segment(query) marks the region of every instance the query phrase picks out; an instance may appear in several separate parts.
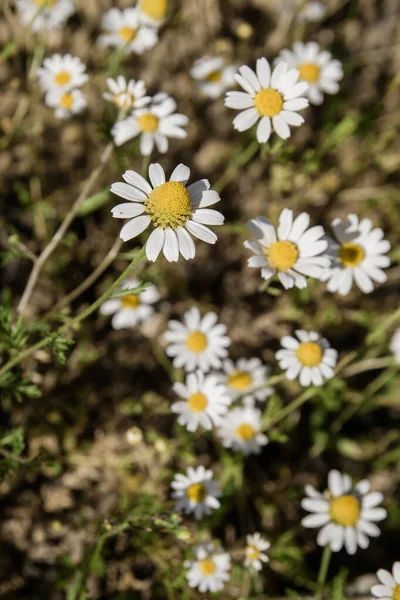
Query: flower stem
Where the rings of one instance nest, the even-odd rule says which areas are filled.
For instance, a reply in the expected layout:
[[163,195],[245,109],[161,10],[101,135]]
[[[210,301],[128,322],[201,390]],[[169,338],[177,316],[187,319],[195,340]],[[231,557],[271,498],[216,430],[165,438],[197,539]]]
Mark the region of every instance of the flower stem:
[[323,551],[319,570],[317,583],[318,589],[315,600],[321,600],[323,596],[323,589],[325,585],[326,580],[332,553],[330,546],[326,545]]
[[219,193],[226,187],[235,176],[238,168],[246,165],[257,152],[260,148],[260,144],[257,140],[253,140],[246,149],[237,156],[234,157],[227,166],[224,172],[213,187],[213,189]]

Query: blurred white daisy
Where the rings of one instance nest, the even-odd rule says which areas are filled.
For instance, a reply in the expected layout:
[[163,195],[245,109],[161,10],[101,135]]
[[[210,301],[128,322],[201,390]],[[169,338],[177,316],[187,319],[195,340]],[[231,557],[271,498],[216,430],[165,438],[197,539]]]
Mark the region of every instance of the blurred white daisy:
[[400,328],[398,328],[394,333],[391,340],[390,345],[390,349],[392,352],[394,356],[394,358],[397,363],[400,363]]
[[179,382],[174,382],[173,391],[183,399],[171,405],[171,411],[179,415],[178,420],[179,424],[185,426],[188,431],[193,432],[201,425],[207,430],[211,430],[213,426],[217,426],[221,424],[222,418],[226,413],[231,402],[231,400],[226,392],[226,388],[220,383],[215,375],[205,375],[199,371],[196,373],[191,373],[187,376],[185,385]]
[[74,115],[82,113],[85,109],[87,105],[85,94],[79,89],[74,89],[67,91],[52,89],[46,93],[45,100],[47,105],[55,109],[55,116],[59,119],[69,119]]
[[30,25],[33,31],[51,30],[63,27],[70,16],[76,12],[76,9],[73,0],[16,0],[16,8],[24,25]]
[[318,105],[323,103],[324,93],[331,94],[336,94],[339,90],[339,82],[343,76],[343,70],[340,61],[332,59],[331,53],[327,51],[321,51],[320,46],[315,42],[310,42],[305,44],[301,42],[294,42],[292,50],[285,49],[281,51],[275,63],[285,62],[289,68],[297,68],[300,73],[300,80],[307,82],[309,86],[305,93],[312,104]]
[[282,370],[286,370],[286,379],[293,380],[298,377],[301,385],[305,387],[312,385],[319,386],[323,384],[324,379],[331,379],[334,375],[334,370],[337,360],[337,351],[329,346],[329,342],[325,339],[320,337],[317,333],[312,331],[296,330],[295,333],[298,339],[290,336],[284,336],[280,343],[283,348],[276,353],[276,357]]
[[290,137],[290,126],[300,126],[305,120],[297,111],[306,108],[310,102],[304,96],[309,84],[305,82],[298,82],[300,74],[297,69],[289,69],[286,63],[281,63],[274,68],[272,74],[270,66],[266,58],[259,58],[256,63],[256,73],[246,65],[239,67],[239,74],[235,74],[235,79],[245,91],[229,91],[224,102],[227,107],[242,111],[235,118],[233,122],[234,128],[239,131],[244,131],[250,128],[257,122],[257,139],[259,143],[266,143],[270,137],[272,129],[284,140]]
[[372,587],[371,593],[382,600],[400,600],[400,561],[393,563],[392,573],[384,569],[379,569],[377,574],[380,584]]
[[230,410],[225,416],[219,429],[219,434],[225,447],[242,452],[246,455],[253,454],[259,454],[261,451],[261,447],[268,444],[268,437],[260,432],[261,420],[261,411],[250,404],[247,404],[242,407],[237,407]]
[[112,8],[103,15],[102,27],[106,32],[99,37],[98,42],[101,46],[105,46],[117,48],[124,48],[127,54],[133,53],[141,54],[146,50],[151,48],[158,42],[158,37],[155,30],[141,23],[138,8],[127,8],[123,10],[116,8]]
[[166,349],[166,353],[173,358],[173,363],[176,368],[183,367],[187,372],[199,369],[204,372],[221,367],[223,359],[229,355],[227,349],[231,342],[228,336],[226,326],[217,322],[218,318],[215,312],[208,312],[202,318],[198,307],[193,307],[184,313],[182,322],[175,320],[169,320],[168,329],[164,336],[169,344]]
[[113,218],[130,219],[121,229],[120,236],[123,241],[127,241],[142,233],[151,223],[154,228],[146,243],[146,255],[148,260],[155,262],[162,248],[165,257],[170,262],[177,262],[180,254],[187,260],[195,257],[195,246],[190,234],[210,244],[214,244],[218,237],[205,225],[222,225],[225,217],[219,212],[207,207],[219,202],[220,197],[218,193],[210,189],[209,181],[204,179],[185,187],[190,175],[190,169],[181,163],[175,168],[167,182],[163,168],[155,162],[149,166],[149,176],[152,186],[136,171],[126,171],[122,177],[126,181],[112,184],[111,191],[130,202],[115,206],[112,210]]
[[188,124],[189,120],[187,116],[179,113],[175,113],[176,105],[175,100],[164,93],[160,93],[153,98],[152,103],[147,106],[134,110],[134,113],[126,119],[115,124],[112,130],[112,134],[116,145],[119,146],[139,135],[140,135],[140,151],[142,155],[149,156],[152,152],[155,144],[160,153],[166,153],[169,147],[168,138],[177,138],[181,139],[185,138],[187,134],[184,127]]
[[228,359],[223,362],[223,373],[218,374],[219,381],[225,385],[228,393],[232,400],[236,400],[240,397],[247,398],[253,398],[260,401],[265,401],[273,392],[273,388],[264,386],[269,376],[269,368],[261,362],[259,358],[254,357],[250,359],[242,358],[235,363],[232,360]]
[[321,494],[308,484],[305,489],[308,498],[302,500],[302,507],[313,514],[306,517],[302,520],[303,527],[322,527],[317,538],[317,542],[321,547],[329,544],[333,552],[341,551],[343,545],[349,554],[355,554],[357,547],[364,549],[368,547],[369,541],[367,536],[376,537],[380,536],[380,531],[375,523],[386,518],[387,512],[384,508],[376,506],[382,502],[384,496],[379,492],[370,492],[370,483],[365,479],[354,485],[350,476],[341,474],[336,470],[331,470],[328,476],[328,492]]
[[188,467],[186,474],[176,474],[171,485],[173,489],[172,498],[178,500],[174,510],[178,512],[182,511],[188,514],[193,512],[196,519],[200,519],[205,515],[210,515],[212,511],[220,507],[220,503],[217,498],[220,496],[219,485],[218,481],[213,480],[213,471],[204,468],[204,466],[200,466],[196,468]]
[[383,239],[384,234],[381,228],[372,229],[372,222],[369,218],[360,220],[356,214],[349,214],[346,221],[337,218],[332,223],[332,228],[336,240],[330,244],[329,250],[333,258],[330,268],[323,271],[321,279],[328,282],[327,287],[330,292],[336,292],[343,296],[347,295],[350,291],[354,281],[361,291],[367,294],[374,290],[374,282],[383,283],[388,278],[382,269],[390,266],[390,258],[384,255],[390,250],[391,246],[387,240]]
[[261,537],[260,533],[254,533],[256,534],[247,535],[247,545],[245,551],[245,558],[244,565],[247,567],[251,567],[258,571],[262,570],[262,563],[267,563],[269,560],[268,556],[263,552],[269,549],[271,545],[268,541]]
[[88,75],[85,73],[86,67],[78,57],[74,57],[70,54],[63,55],[55,54],[50,57],[43,60],[43,65],[37,72],[41,88],[46,91],[55,89],[61,91],[67,91],[71,89],[81,87],[88,79]]
[[202,544],[194,548],[195,560],[191,561],[185,561],[184,565],[188,570],[186,577],[191,588],[197,588],[203,593],[208,591],[215,592],[222,590],[226,581],[229,581],[230,577],[231,560],[230,555],[221,548],[215,548],[213,544]]
[[301,289],[307,287],[306,276],[318,279],[322,276],[323,269],[330,266],[330,258],[325,254],[329,244],[324,238],[325,234],[324,230],[320,225],[309,228],[310,218],[307,213],[301,213],[297,218],[293,219],[293,210],[285,208],[280,215],[277,230],[268,219],[261,217],[248,221],[248,226],[250,231],[257,240],[244,242],[245,247],[252,251],[255,255],[248,259],[248,267],[261,268],[261,276],[267,280],[276,273],[284,288],[289,289],[294,286]]
[[[111,322],[113,329],[130,328],[134,327],[140,323],[149,320],[154,313],[154,309],[152,305],[159,300],[160,296],[156,286],[151,285],[143,291],[108,300],[101,305],[100,312],[105,315],[114,315]],[[137,288],[140,284],[140,281],[136,279],[129,279],[123,283],[120,290]]]
[[236,71],[236,66],[230,65],[225,65],[225,60],[221,57],[216,57],[206,56],[196,60],[190,72],[192,77],[198,81],[198,87],[203,94],[214,99],[219,97],[230,87],[235,83],[234,75]]
[[139,0],[137,7],[139,12],[141,22],[150,26],[155,27],[160,27],[165,20],[168,9],[168,0]]
[[287,4],[291,9],[296,11],[296,17],[298,21],[305,22],[318,22],[322,20],[325,16],[326,12],[326,7],[322,2],[311,0],[288,0]]
[[140,80],[136,81],[132,79],[128,81],[121,75],[115,79],[109,78],[107,80],[107,86],[110,91],[103,94],[104,99],[115,104],[118,108],[127,110],[144,106],[150,102],[150,97],[146,96],[146,90],[144,81]]

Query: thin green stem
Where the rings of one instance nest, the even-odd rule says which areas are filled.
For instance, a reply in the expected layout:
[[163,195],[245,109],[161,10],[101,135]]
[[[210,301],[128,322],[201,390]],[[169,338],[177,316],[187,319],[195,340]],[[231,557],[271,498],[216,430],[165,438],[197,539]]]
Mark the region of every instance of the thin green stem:
[[318,589],[315,600],[321,600],[323,596],[323,589],[325,585],[332,553],[331,549],[329,545],[324,547],[322,555],[318,577],[317,583],[318,585]]
[[238,155],[233,158],[227,166],[224,172],[213,187],[214,190],[220,193],[230,182],[235,176],[238,168],[245,166],[251,159],[260,149],[260,145],[258,141],[254,140],[249,145],[245,150]]
[[267,431],[269,430],[296,410],[300,407],[311,398],[315,393],[315,387],[310,387],[301,394],[294,400],[276,414],[272,419],[268,420],[263,430]]

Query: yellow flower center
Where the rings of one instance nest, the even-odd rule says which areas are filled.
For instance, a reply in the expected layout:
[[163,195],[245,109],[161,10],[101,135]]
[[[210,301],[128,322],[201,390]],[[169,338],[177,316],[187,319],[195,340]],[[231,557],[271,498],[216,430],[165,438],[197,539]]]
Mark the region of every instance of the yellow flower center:
[[251,545],[246,548],[246,555],[248,559],[254,561],[258,559],[260,554],[260,550],[254,545]]
[[319,80],[320,72],[320,67],[315,63],[302,63],[297,66],[300,73],[300,79],[301,79],[310,83],[315,83]]
[[[149,214],[155,227],[170,228],[175,229],[180,226],[183,226],[190,217],[192,212],[192,206],[190,196],[186,188],[182,183],[169,181],[158,186],[148,195],[148,199],[144,203],[147,214]],[[201,334],[201,343],[199,336],[193,338],[193,343],[201,346],[199,350],[194,349],[194,351],[200,351],[205,348],[206,342],[205,337]],[[197,338],[198,344],[195,343]]]
[[246,372],[242,371],[235,371],[228,377],[228,386],[234,389],[234,390],[241,391],[246,389],[250,386],[252,382],[252,378],[250,374]]
[[129,27],[123,27],[119,29],[119,34],[122,39],[126,43],[133,41],[135,39],[137,32],[137,30],[133,28]]
[[244,423],[237,427],[236,432],[237,436],[243,441],[247,441],[253,438],[255,434],[256,433],[254,429],[250,424]]
[[393,592],[392,600],[400,600],[400,584],[398,584],[394,587]]
[[266,252],[267,259],[272,267],[278,270],[286,271],[294,266],[298,258],[299,254],[298,250],[295,244],[289,241],[285,240],[283,241],[277,241],[272,243],[268,248]]
[[62,72],[57,73],[55,77],[55,80],[57,84],[61,86],[65,85],[69,83],[71,79],[71,74],[65,71],[60,71]]
[[73,104],[73,97],[71,93],[65,93],[67,94],[63,94],[60,99],[60,103],[61,107],[68,110],[72,108]]
[[206,496],[206,489],[203,484],[199,483],[195,483],[197,484],[193,484],[188,487],[186,492],[188,499],[196,503],[198,503],[203,502]]
[[127,295],[123,297],[122,296],[121,303],[123,308],[126,309],[133,309],[137,308],[140,304],[140,299],[138,295]]
[[204,559],[199,561],[199,563],[200,569],[203,575],[208,576],[212,575],[215,571],[216,570],[216,566],[213,560],[209,559]]
[[312,342],[306,342],[300,344],[295,353],[298,360],[303,366],[310,367],[314,367],[320,364],[322,357],[322,350],[319,344]]
[[140,4],[140,8],[141,12],[148,16],[150,18],[154,20],[162,20],[165,16],[167,11],[168,5],[168,0],[142,0]]
[[44,6],[48,7],[52,7],[55,5],[57,0],[34,0],[35,4],[40,7]]
[[332,520],[339,525],[346,527],[354,527],[357,523],[360,516],[361,508],[359,500],[353,495],[343,495],[336,498],[332,498],[330,501],[329,513]]
[[364,249],[361,245],[350,242],[345,242],[341,247],[339,251],[339,257],[342,263],[346,267],[354,267],[358,265],[363,259],[365,255]]
[[220,82],[222,78],[222,74],[221,71],[215,70],[207,75],[206,78],[207,81],[212,83],[216,83]]
[[283,107],[283,97],[281,93],[276,90],[272,88],[268,88],[258,91],[254,99],[254,103],[256,108],[261,116],[272,117],[278,115],[281,111]]
[[207,407],[208,403],[207,397],[202,393],[198,392],[191,395],[190,395],[187,401],[190,409],[195,412],[202,412]]
[[139,125],[140,129],[144,132],[153,132],[157,130],[159,121],[158,117],[151,113],[145,113],[145,114],[139,117],[138,120]]

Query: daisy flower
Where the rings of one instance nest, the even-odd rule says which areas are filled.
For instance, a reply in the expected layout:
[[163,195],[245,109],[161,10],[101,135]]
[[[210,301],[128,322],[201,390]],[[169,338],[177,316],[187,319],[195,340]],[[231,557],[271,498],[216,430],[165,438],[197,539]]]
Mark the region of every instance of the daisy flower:
[[358,215],[350,214],[345,222],[338,218],[332,222],[333,233],[337,241],[332,241],[329,251],[333,256],[333,261],[331,266],[323,272],[321,279],[328,282],[327,287],[330,292],[336,292],[343,296],[347,295],[350,291],[354,281],[361,291],[367,294],[374,290],[374,282],[383,283],[388,278],[382,269],[390,266],[390,258],[384,255],[390,250],[391,246],[387,240],[383,239],[384,234],[381,228],[372,229],[372,221],[368,219],[359,220]]
[[226,392],[226,388],[218,382],[216,375],[205,375],[199,371],[196,373],[191,373],[187,376],[186,383],[174,382],[173,389],[182,400],[175,402],[171,407],[171,411],[179,415],[178,420],[179,424],[185,426],[188,431],[193,432],[201,425],[207,430],[211,430],[213,426],[217,426],[221,424],[223,416],[226,414],[231,401]]
[[132,139],[140,135],[140,151],[143,156],[149,156],[152,152],[155,144],[160,153],[166,153],[169,147],[168,138],[177,138],[181,139],[185,138],[187,134],[184,128],[188,124],[189,120],[187,116],[179,113],[175,113],[176,103],[174,99],[163,93],[155,95],[151,104],[141,108],[137,108],[131,116],[124,120],[120,121],[113,126],[112,133],[115,144],[119,146]]
[[168,7],[168,0],[139,0],[137,7],[138,9],[141,22],[152,27],[160,27],[164,21],[167,13]]
[[115,80],[109,77],[107,80],[107,86],[110,91],[103,94],[104,99],[115,104],[120,109],[128,109],[142,107],[149,103],[150,97],[146,96],[146,90],[144,81],[140,80],[136,81],[132,79],[128,81],[121,75]]
[[294,286],[301,289],[307,287],[306,276],[320,279],[324,268],[330,267],[330,259],[325,252],[328,247],[328,242],[324,239],[325,233],[321,226],[316,226],[309,228],[310,218],[307,213],[301,213],[297,218],[293,219],[293,210],[285,208],[280,215],[277,230],[268,219],[261,217],[248,221],[248,228],[256,240],[244,242],[244,246],[255,254],[248,259],[248,266],[254,268],[260,268],[262,277],[267,280],[276,274],[285,289],[289,289]]
[[234,75],[237,67],[230,65],[225,65],[225,60],[221,57],[216,57],[206,56],[197,60],[190,72],[192,77],[198,81],[198,87],[203,94],[214,99],[219,97],[230,87],[235,84]]
[[261,451],[261,447],[268,443],[268,438],[264,434],[260,433],[261,419],[261,411],[255,408],[251,404],[247,404],[242,407],[233,408],[225,416],[219,429],[219,434],[225,447],[242,452],[246,455],[253,454],[259,454]]
[[286,63],[281,63],[275,67],[272,73],[270,66],[266,58],[259,58],[256,63],[256,73],[246,65],[239,67],[239,74],[235,74],[235,79],[245,91],[229,91],[224,102],[227,107],[242,111],[235,118],[233,122],[234,128],[239,131],[244,131],[250,128],[257,122],[257,139],[259,143],[265,143],[270,138],[272,127],[282,140],[290,137],[290,126],[299,126],[304,122],[304,118],[296,112],[307,107],[309,103],[308,99],[303,96],[308,87],[307,82],[298,82],[300,74],[297,69],[289,69]]
[[37,72],[41,88],[45,91],[53,90],[68,91],[74,88],[78,88],[85,84],[89,76],[85,73],[86,67],[78,57],[74,57],[70,54],[63,55],[55,54],[50,57],[44,59],[42,68],[39,68]]
[[391,340],[390,345],[390,349],[392,352],[394,356],[395,361],[400,364],[400,328],[398,328],[394,333]]
[[55,109],[55,116],[59,119],[68,119],[72,116],[83,112],[87,105],[86,97],[81,90],[77,89],[66,91],[55,89],[50,89],[45,96],[45,101],[47,105]]
[[295,333],[298,339],[290,336],[284,336],[280,342],[283,349],[276,352],[276,357],[282,370],[286,370],[286,376],[288,380],[293,380],[298,377],[301,385],[305,387],[312,385],[319,386],[323,384],[324,379],[331,379],[334,375],[334,370],[337,360],[337,351],[329,346],[329,342],[325,339],[320,337],[317,333],[312,331],[296,330]]
[[75,6],[73,0],[16,0],[16,7],[19,14],[24,25],[30,25],[33,31],[51,30],[63,27],[70,16],[76,12]]
[[112,8],[103,15],[102,25],[103,29],[107,32],[99,37],[98,42],[101,46],[120,48],[124,48],[128,54],[134,53],[141,54],[146,50],[151,48],[158,42],[158,37],[155,30],[141,23],[139,11],[135,8],[127,8],[123,10],[116,8]]
[[215,592],[222,590],[226,581],[229,581],[230,577],[231,559],[229,554],[224,552],[223,548],[215,548],[213,544],[202,544],[194,548],[195,560],[191,561],[185,561],[184,565],[188,570],[186,577],[191,588],[197,588],[203,593],[208,591]]
[[[137,294],[131,294],[108,300],[101,305],[100,312],[104,315],[113,315],[111,323],[114,329],[130,328],[134,327],[140,323],[149,320],[154,313],[154,309],[152,305],[159,300],[160,296],[156,286],[152,285]],[[121,287],[120,290],[137,288],[140,284],[140,281],[136,279],[131,279],[124,282]]]
[[260,533],[256,533],[247,536],[247,546],[245,550],[245,559],[244,563],[245,567],[251,567],[258,571],[262,570],[262,563],[267,563],[269,560],[268,556],[262,551],[264,551],[269,549],[271,545],[270,543],[261,537]]
[[326,13],[326,8],[324,4],[318,1],[310,0],[288,0],[287,7],[292,9],[296,11],[296,17],[298,21],[307,22],[317,22],[321,21],[324,17]]
[[340,61],[332,59],[331,53],[327,51],[321,51],[319,45],[315,42],[310,42],[305,44],[301,42],[294,42],[292,51],[284,48],[276,60],[276,63],[285,62],[289,68],[297,68],[300,73],[300,80],[307,82],[309,86],[305,93],[311,103],[316,105],[323,104],[324,93],[331,94],[336,94],[339,90],[339,82],[343,76],[342,66]]
[[377,575],[378,578],[381,583],[372,587],[371,593],[382,600],[400,600],[400,562],[394,562],[392,570],[392,574],[388,571],[384,569],[378,570]]
[[210,515],[212,511],[220,507],[220,503],[217,498],[220,496],[219,483],[213,479],[213,472],[204,468],[204,466],[200,466],[195,469],[189,466],[185,474],[176,474],[171,485],[173,489],[172,498],[178,500],[174,510],[178,512],[183,511],[185,514],[194,513],[195,518],[199,520],[205,515]]
[[199,369],[204,372],[222,367],[222,360],[228,356],[227,348],[231,342],[228,336],[226,326],[217,322],[218,318],[215,312],[208,312],[202,318],[198,307],[193,307],[184,313],[182,322],[171,319],[168,324],[168,329],[164,337],[169,344],[166,349],[167,355],[173,357],[173,363],[176,368],[183,367],[187,372]]
[[255,357],[250,359],[241,358],[235,363],[228,359],[223,362],[223,373],[218,375],[219,380],[225,385],[229,395],[233,402],[240,397],[249,398],[254,398],[260,401],[265,401],[267,397],[273,393],[273,389],[265,386],[269,373],[269,368],[262,363],[260,359]]
[[302,507],[309,512],[313,513],[302,520],[303,526],[312,528],[317,527],[322,527],[317,538],[317,543],[321,546],[330,545],[332,551],[337,552],[344,546],[348,554],[355,554],[358,546],[363,549],[368,548],[369,540],[367,536],[376,537],[380,536],[380,531],[375,522],[385,519],[387,513],[384,508],[377,507],[383,499],[381,492],[370,492],[370,484],[366,479],[354,485],[350,476],[341,474],[336,470],[331,470],[328,476],[328,491],[321,494],[310,485],[306,485],[305,492],[308,497],[301,502]]
[[190,234],[210,244],[214,244],[218,236],[204,225],[222,225],[225,218],[220,212],[207,208],[220,200],[219,194],[211,190],[208,180],[203,179],[185,187],[190,175],[190,169],[181,163],[175,168],[167,182],[163,168],[155,162],[149,166],[149,176],[152,186],[136,171],[126,171],[123,176],[124,182],[111,184],[111,192],[131,202],[116,205],[111,211],[114,218],[131,219],[121,229],[120,236],[123,241],[127,241],[142,233],[151,223],[154,228],[146,243],[146,259],[155,262],[162,248],[165,257],[170,262],[177,262],[180,253],[187,261],[195,257],[195,246]]

